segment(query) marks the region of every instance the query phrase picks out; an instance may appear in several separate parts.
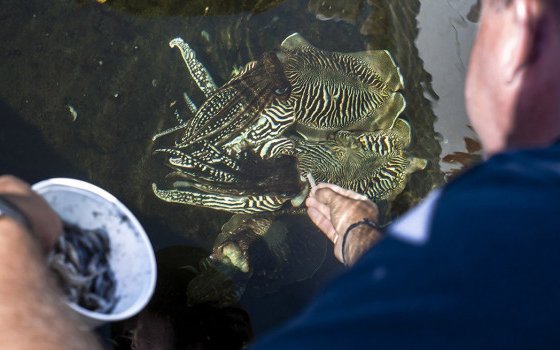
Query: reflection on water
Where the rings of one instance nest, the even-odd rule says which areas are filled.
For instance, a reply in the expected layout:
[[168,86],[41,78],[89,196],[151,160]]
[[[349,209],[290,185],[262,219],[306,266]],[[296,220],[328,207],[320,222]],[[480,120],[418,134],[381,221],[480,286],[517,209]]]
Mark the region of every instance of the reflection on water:
[[[457,166],[458,162],[450,163],[443,161],[444,156],[465,150],[464,137],[476,138],[474,132],[470,129],[464,103],[464,80],[469,57],[470,48],[473,41],[480,8],[479,1],[450,0],[444,3],[425,1],[418,16],[420,32],[416,42],[426,70],[430,72],[433,78],[433,88],[440,99],[431,98],[434,111],[438,118],[434,126],[439,137],[442,148],[440,167],[446,173],[458,170]],[[434,22],[434,18],[441,19]]]
[[479,162],[482,160],[482,148],[480,142],[472,138],[468,137],[464,137],[464,144],[467,151],[459,151],[446,155],[442,159],[443,163],[446,163],[454,167],[445,172],[446,180],[449,181],[461,173],[466,169]]
[[[179,100],[185,91],[199,102],[204,97],[186,80],[183,67],[167,44],[170,38],[181,36],[193,47],[219,84],[228,80],[232,70],[274,49],[289,33],[298,32],[321,49],[342,52],[389,49],[401,70],[405,85],[403,92],[407,105],[403,115],[412,127],[411,155],[429,160],[426,169],[413,174],[405,191],[392,203],[389,216],[397,216],[419,201],[432,188],[445,182],[439,159],[451,153],[465,152],[464,137],[474,137],[468,129],[462,102],[462,82],[469,47],[462,42],[472,39],[474,13],[466,17],[475,1],[420,2],[411,0],[325,1],[292,0],[227,2],[224,12],[212,2],[193,1],[189,2],[168,1],[151,8],[153,2],[109,1],[102,5],[94,1],[78,1],[0,0],[3,11],[1,15],[0,72],[3,79],[0,85],[0,172],[13,172],[33,182],[41,177],[71,176],[95,183],[119,197],[139,217],[157,248],[169,245],[180,236],[189,243],[209,251],[229,215],[219,211],[169,204],[156,199],[151,192],[151,179],[166,175],[160,164],[152,160],[151,134],[166,127],[169,119],[180,106]],[[280,288],[278,292],[265,297],[241,299],[252,316],[257,333],[294,314],[339,267],[329,258],[310,280]],[[258,14],[248,11],[258,7]]]
[[365,0],[331,0],[327,1],[321,0],[309,0],[308,7],[308,11],[315,14],[317,19],[322,20],[336,20],[334,21],[342,20],[351,24],[355,24],[362,8],[365,4]]

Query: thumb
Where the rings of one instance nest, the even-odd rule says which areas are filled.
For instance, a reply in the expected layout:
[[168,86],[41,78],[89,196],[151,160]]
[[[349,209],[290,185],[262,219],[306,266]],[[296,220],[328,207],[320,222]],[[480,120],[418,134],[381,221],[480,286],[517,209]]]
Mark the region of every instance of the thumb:
[[330,206],[339,194],[329,188],[320,188],[315,191],[314,196],[316,200],[325,205]]

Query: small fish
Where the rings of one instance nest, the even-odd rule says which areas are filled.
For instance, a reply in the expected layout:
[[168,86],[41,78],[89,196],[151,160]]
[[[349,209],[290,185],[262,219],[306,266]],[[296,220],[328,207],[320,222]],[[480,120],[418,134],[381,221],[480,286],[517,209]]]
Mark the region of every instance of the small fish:
[[113,309],[118,301],[115,275],[110,265],[108,257],[111,249],[110,239],[106,230],[102,228],[92,230],[80,228],[74,224],[64,223],[64,233],[57,242],[54,249],[48,257],[48,263],[52,271],[57,275],[61,285],[69,300],[87,309],[98,312],[107,313]]
[[73,245],[69,244],[65,244],[66,247],[65,252],[69,262],[73,264],[76,268],[76,269],[80,269],[81,264],[80,260],[80,256],[76,249]]
[[67,108],[70,113],[72,118],[72,122],[75,122],[77,120],[78,114],[76,110],[73,106],[69,105],[67,105]]

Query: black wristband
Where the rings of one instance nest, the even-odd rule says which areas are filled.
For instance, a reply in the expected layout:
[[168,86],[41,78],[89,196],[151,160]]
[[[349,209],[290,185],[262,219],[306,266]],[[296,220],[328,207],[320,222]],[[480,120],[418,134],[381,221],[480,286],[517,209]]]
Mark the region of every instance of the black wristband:
[[4,196],[0,195],[0,218],[4,216],[12,218],[24,226],[31,231],[31,225],[29,220],[27,217],[20,209]]
[[379,231],[381,230],[381,229],[378,224],[371,220],[367,218],[365,218],[361,221],[359,221],[352,224],[348,227],[343,236],[343,239],[341,244],[342,254],[342,261],[344,265],[347,265],[346,261],[345,246],[346,248],[347,239],[351,230],[359,226],[364,225],[368,226]]

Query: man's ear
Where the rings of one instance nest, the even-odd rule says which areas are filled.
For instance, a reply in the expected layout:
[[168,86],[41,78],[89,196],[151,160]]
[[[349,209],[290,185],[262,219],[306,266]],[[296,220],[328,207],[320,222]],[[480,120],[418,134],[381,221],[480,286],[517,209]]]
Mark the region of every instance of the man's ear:
[[508,39],[504,54],[507,60],[505,76],[507,77],[509,82],[513,82],[522,76],[525,72],[535,61],[541,53],[543,22],[544,11],[541,1],[529,0],[513,0],[508,10],[510,15],[511,25],[513,30]]

